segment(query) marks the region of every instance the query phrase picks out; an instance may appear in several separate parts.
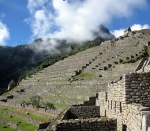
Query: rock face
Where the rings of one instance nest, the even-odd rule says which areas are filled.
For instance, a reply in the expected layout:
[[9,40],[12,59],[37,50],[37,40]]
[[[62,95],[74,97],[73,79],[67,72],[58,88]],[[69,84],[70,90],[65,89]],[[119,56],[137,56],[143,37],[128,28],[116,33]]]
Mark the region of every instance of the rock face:
[[115,38],[115,36],[111,34],[109,30],[101,24],[102,25],[98,26],[98,30],[95,32],[94,33],[94,37],[95,35],[96,39],[99,39],[101,41],[106,40],[110,40],[114,38]]

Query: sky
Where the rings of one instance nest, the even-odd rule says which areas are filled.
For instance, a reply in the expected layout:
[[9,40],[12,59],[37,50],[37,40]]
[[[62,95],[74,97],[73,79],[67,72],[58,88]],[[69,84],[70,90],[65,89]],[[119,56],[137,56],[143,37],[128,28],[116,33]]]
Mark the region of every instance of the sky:
[[60,0],[0,0],[0,45],[5,46],[14,46],[31,43],[34,40],[40,38],[50,38],[67,39],[71,41],[79,41],[92,40],[94,37],[92,32],[98,30],[98,25],[102,24],[106,27],[117,37],[123,34],[124,29],[130,26],[132,30],[138,30],[148,28],[150,28],[150,20],[149,16],[150,12],[150,1],[146,0],[64,0],[66,1]]

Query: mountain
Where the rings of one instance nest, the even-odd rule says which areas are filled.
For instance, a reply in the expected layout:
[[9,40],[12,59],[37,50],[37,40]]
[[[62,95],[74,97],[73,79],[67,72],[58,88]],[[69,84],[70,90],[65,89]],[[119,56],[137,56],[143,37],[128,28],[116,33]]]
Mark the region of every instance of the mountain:
[[[50,39],[46,39],[46,40],[41,38],[34,40],[31,44],[15,46],[15,47],[4,46],[0,46],[0,62],[1,60],[0,67],[0,88],[7,88],[8,83],[12,80],[16,81],[17,82],[20,76],[34,70],[34,69],[45,61],[49,61],[47,65],[50,65],[60,60],[64,57],[74,54],[78,52],[94,46],[100,45],[101,42],[105,40],[114,38],[114,37],[109,31],[109,30],[102,25],[101,24],[98,28],[99,32],[95,32],[95,39],[92,41],[86,41],[82,43],[67,43],[67,40],[63,40],[55,39],[55,41],[57,46],[53,47],[52,43],[49,43]],[[43,43],[46,43],[46,47],[43,46]],[[21,78],[23,78],[27,75],[23,75],[25,76]]]
[[[115,39],[106,41],[97,46],[90,48],[91,46],[99,44],[97,38],[94,41],[88,42],[86,46],[82,46],[83,51],[81,51],[81,46],[75,44],[75,45],[71,47],[73,52],[68,52],[68,54],[57,56],[47,60],[37,67],[43,69],[21,80],[16,87],[0,96],[0,120],[1,118],[0,129],[13,130],[8,128],[16,128],[14,125],[18,125],[17,129],[22,130],[29,130],[33,131],[39,127],[39,123],[43,122],[45,130],[49,131],[61,128],[80,130],[81,126],[86,130],[90,127],[90,129],[96,130],[108,124],[108,130],[113,129],[109,125],[113,123],[114,130],[118,129],[117,125],[120,126],[119,130],[128,128],[129,129],[139,131],[146,125],[147,117],[144,122],[142,113],[149,111],[149,103],[147,98],[149,93],[150,61],[149,59],[150,55],[150,34],[139,31],[126,33]],[[47,116],[49,124],[43,117],[34,116],[35,114],[41,116]],[[56,108],[52,108],[56,110],[50,110],[46,107],[49,106]],[[97,122],[101,124],[95,128],[94,120],[97,126]],[[54,64],[50,66],[50,60],[53,60]],[[128,125],[122,128],[125,121]],[[36,41],[43,41],[42,38]],[[135,122],[138,127],[136,130]],[[89,126],[94,125],[93,129]],[[63,45],[57,47],[63,48]],[[68,45],[63,41],[65,46]],[[49,119],[52,120],[50,125]],[[86,122],[85,126],[81,125]],[[73,106],[69,110],[69,106]],[[130,121],[131,117],[134,118]],[[67,123],[64,127],[63,125]]]
[[98,31],[94,32],[95,37],[101,40],[104,39],[106,40],[113,39],[115,36],[111,34],[109,30],[104,26],[101,24],[102,25],[98,26]]

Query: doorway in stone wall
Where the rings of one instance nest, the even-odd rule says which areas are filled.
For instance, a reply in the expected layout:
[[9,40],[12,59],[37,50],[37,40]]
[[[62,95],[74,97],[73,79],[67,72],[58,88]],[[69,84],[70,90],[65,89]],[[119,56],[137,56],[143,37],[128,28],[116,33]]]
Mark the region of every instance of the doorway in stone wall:
[[127,126],[128,125],[124,124],[122,126],[122,131],[127,131]]

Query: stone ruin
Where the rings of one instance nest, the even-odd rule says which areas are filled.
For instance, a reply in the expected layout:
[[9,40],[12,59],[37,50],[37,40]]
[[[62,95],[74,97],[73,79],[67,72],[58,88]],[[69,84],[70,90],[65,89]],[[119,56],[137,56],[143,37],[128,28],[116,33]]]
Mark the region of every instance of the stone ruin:
[[126,34],[132,31],[130,27],[128,27],[128,28],[124,30],[124,34]]
[[150,100],[150,72],[145,73],[138,73],[134,72],[136,73],[132,73],[124,75],[118,82],[108,84],[107,91],[103,92],[99,92],[97,95],[96,104],[98,106],[100,106],[100,114],[109,118],[116,118],[117,120],[117,131],[149,131],[150,129]]
[[9,90],[13,88],[14,86],[15,88],[15,83],[13,79],[8,85],[7,91],[8,90]]
[[100,117],[100,107],[98,106],[80,106],[76,106],[78,105],[70,107],[68,110],[66,110],[62,113],[51,123],[47,129],[47,131],[117,131],[117,119],[109,119],[105,117]]
[[128,74],[124,74],[118,81],[109,83],[107,87],[107,90],[102,92],[97,93],[96,97],[95,97],[94,101],[90,102],[89,106],[86,104],[73,106],[59,115],[49,126],[46,131],[59,131],[59,130],[72,131],[127,131],[150,131],[150,72],[132,72]]
[[[95,102],[91,102],[91,99],[83,104],[84,105],[73,106],[61,113],[59,115],[52,123],[48,126],[47,131],[61,130],[75,131],[73,130],[79,131],[83,130],[88,131],[88,130],[99,131],[149,131],[149,101],[148,103],[149,97],[149,72],[145,73],[136,73],[140,70],[146,71],[148,70],[144,66],[150,63],[147,60],[143,59],[143,62],[139,65],[134,73],[127,74],[121,77],[119,81],[108,84],[107,90],[104,92],[99,92],[92,100]],[[78,89],[74,86],[70,86],[72,81],[77,83],[76,79],[71,78],[78,74],[82,69],[86,72],[94,71],[91,69],[94,68],[95,72],[99,72],[100,69],[104,70],[104,67],[113,67],[117,64],[124,60],[128,60],[141,53],[143,50],[144,45],[149,46],[149,40],[146,35],[141,39],[141,33],[134,33],[130,32],[126,35],[130,37],[120,37],[114,40],[114,42],[109,41],[101,45],[101,49],[97,50],[97,53],[93,54],[95,52],[91,48],[87,55],[83,54],[83,53],[77,56],[67,58],[63,61],[59,62],[43,71],[48,73],[44,76],[48,76],[51,74],[51,81],[46,82],[46,86],[44,88],[43,84],[45,81],[45,77],[41,77],[42,71],[28,80],[24,80],[22,83],[27,87],[25,91],[22,96],[17,98],[23,99],[27,96],[31,95],[29,92],[33,91],[42,93],[41,89],[46,88],[43,90],[47,91],[50,86],[54,83],[56,78],[62,80],[67,79],[70,87],[75,90]],[[86,85],[86,89],[80,91],[82,92],[91,90],[87,83]],[[103,77],[106,75],[102,73],[96,75]],[[101,84],[97,83],[99,84],[95,87],[101,89]],[[63,85],[59,90],[64,92],[66,87],[62,89]],[[120,77],[125,71],[123,73],[121,72],[115,79]],[[70,105],[79,104],[71,101]],[[17,90],[14,94],[18,91],[20,95],[22,91]],[[40,83],[41,83],[41,88],[37,88]],[[127,56],[122,52],[128,52]],[[140,41],[141,45],[136,43]],[[60,84],[65,81],[60,81],[59,85]],[[67,92],[65,92],[62,96],[65,94],[67,96]],[[115,49],[115,53],[111,52]],[[69,67],[67,63],[71,63]],[[77,69],[76,65],[80,65]],[[64,77],[60,77],[62,73]],[[45,97],[47,92],[44,92]],[[82,55],[85,57],[78,57]],[[114,75],[118,73],[115,71]],[[44,79],[44,82],[42,83],[42,79]],[[111,58],[115,58],[112,61]],[[81,63],[82,60],[85,63]],[[100,61],[105,63],[99,63]],[[97,66],[101,64],[103,66]],[[133,46],[136,44],[138,46]],[[60,64],[62,66],[60,69]],[[49,90],[52,91],[50,87]],[[147,41],[144,39],[148,39]],[[38,81],[37,83],[34,81]],[[35,84],[36,88],[34,88]],[[93,85],[93,89],[95,88]]]

